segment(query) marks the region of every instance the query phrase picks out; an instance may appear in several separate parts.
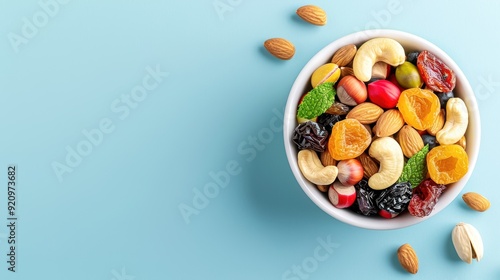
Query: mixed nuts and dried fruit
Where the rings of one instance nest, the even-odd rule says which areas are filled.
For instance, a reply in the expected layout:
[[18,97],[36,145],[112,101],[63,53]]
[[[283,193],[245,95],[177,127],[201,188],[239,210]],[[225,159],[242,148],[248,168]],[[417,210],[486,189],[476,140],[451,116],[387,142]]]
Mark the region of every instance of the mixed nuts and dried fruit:
[[[331,203],[338,208],[346,208],[365,216],[379,215],[384,218],[393,218],[404,212],[417,217],[428,216],[449,184],[459,181],[468,171],[468,159],[465,134],[467,130],[469,115],[465,102],[454,94],[456,79],[455,73],[439,58],[427,50],[407,52],[398,41],[388,38],[373,38],[358,46],[352,45],[343,46],[334,53],[330,62],[320,66],[312,73],[310,90],[304,94],[297,105],[297,124],[292,137],[298,149],[298,166],[305,178],[317,186],[320,191],[326,192]],[[467,204],[480,209],[488,208],[483,200],[480,204]]]
[[[298,149],[298,165],[304,177],[316,186],[320,192],[326,193],[331,204],[338,208],[346,208],[365,216],[380,216],[389,220],[406,211],[412,216],[421,217],[429,216],[447,186],[460,180],[468,172],[469,164],[466,148],[466,134],[469,116],[465,102],[454,94],[456,79],[454,72],[439,58],[427,50],[406,52],[399,42],[389,38],[373,38],[358,46],[352,44],[341,47],[333,55],[331,61],[317,68],[311,76],[311,90],[303,94],[297,107],[297,123],[292,138]],[[480,262],[483,256],[483,243],[478,230],[470,224],[459,222],[452,230],[452,241],[458,256],[466,263],[471,263],[473,258]],[[266,41],[264,46],[275,57],[286,60],[294,57],[295,47],[288,39],[274,38]],[[411,245],[407,243],[397,249],[397,257],[402,267],[409,273],[416,274],[419,268],[418,256]],[[297,9],[297,15],[307,22],[317,25],[326,25],[327,19],[325,11],[318,6],[306,5]],[[461,196],[466,205],[476,211],[483,212],[490,208],[490,201],[478,193],[468,192]]]

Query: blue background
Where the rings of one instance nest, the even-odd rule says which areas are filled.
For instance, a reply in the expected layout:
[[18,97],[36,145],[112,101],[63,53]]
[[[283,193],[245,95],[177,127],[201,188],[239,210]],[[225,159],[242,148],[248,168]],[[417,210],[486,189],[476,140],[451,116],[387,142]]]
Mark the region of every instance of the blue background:
[[[500,44],[498,33],[500,3],[493,1],[415,1],[405,0],[371,1],[254,1],[242,0],[160,1],[64,1],[48,8],[52,15],[43,17],[44,5],[34,0],[12,1],[0,0],[0,166],[3,185],[7,186],[6,171],[8,164],[17,164],[17,273],[7,271],[7,189],[0,188],[0,279],[137,279],[401,279],[500,279],[500,243],[497,238],[500,192],[497,183],[498,135],[500,76],[497,48]],[[314,54],[333,40],[353,32],[373,28],[396,29],[416,34],[436,44],[449,54],[463,70],[476,93],[482,120],[482,143],[476,169],[464,190],[482,193],[491,200],[492,207],[485,213],[471,211],[459,197],[446,209],[431,219],[406,229],[387,231],[375,231],[357,228],[339,222],[324,213],[308,199],[294,179],[285,156],[282,132],[269,130],[283,111],[289,90],[300,70]],[[471,223],[481,232],[485,247],[484,260],[468,265],[459,260],[451,242],[451,229],[460,221]],[[291,61],[280,61],[267,54],[262,46],[265,39],[284,36],[296,45],[296,54]],[[420,269],[417,275],[406,274],[397,261],[395,250],[404,243],[410,243],[419,255]],[[306,3],[320,5],[328,14],[328,25],[321,27],[310,25],[297,18],[295,10]],[[148,69],[161,72],[152,90],[147,90],[133,106],[124,101],[150,75]],[[66,164],[68,152],[79,148],[86,154],[58,178],[53,165]],[[194,207],[193,201],[206,186],[213,192],[206,201],[196,201],[203,207],[185,219],[179,208]],[[12,35],[22,36],[24,26],[35,21],[41,26],[27,35],[31,36],[17,45],[11,42]],[[225,187],[214,189],[213,174],[225,180]],[[107,123],[108,132],[96,137],[101,122]],[[83,131],[94,132],[95,144],[90,145]],[[302,268],[302,277],[292,275],[293,266]],[[253,146],[252,139],[260,136],[264,141]],[[397,13],[389,12],[388,5],[396,5]],[[233,173],[227,176],[222,175],[228,167]],[[330,242],[328,250],[320,245]]]

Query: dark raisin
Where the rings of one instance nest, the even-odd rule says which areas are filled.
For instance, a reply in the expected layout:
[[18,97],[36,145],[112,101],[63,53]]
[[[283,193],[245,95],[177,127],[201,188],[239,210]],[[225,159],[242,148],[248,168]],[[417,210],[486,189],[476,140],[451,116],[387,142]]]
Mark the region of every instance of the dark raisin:
[[421,217],[427,216],[431,213],[435,206],[440,196],[447,186],[435,183],[432,179],[426,179],[413,190],[413,195],[408,206],[409,213],[414,216]]
[[354,211],[367,216],[376,215],[379,209],[376,204],[375,199],[378,195],[379,191],[373,189],[369,187],[367,179],[363,179],[355,185],[357,198],[354,207]]
[[333,125],[341,120],[342,120],[346,117],[339,115],[334,115],[326,113],[324,113],[319,116],[318,116],[317,120],[318,124],[322,125],[328,132],[329,133],[331,133]]
[[425,134],[421,136],[425,146],[425,144],[428,144],[429,146],[429,150],[430,150],[437,146],[438,144],[435,136],[429,135],[430,134]]
[[334,102],[331,107],[326,110],[326,113],[334,115],[345,115],[351,110],[350,107],[340,102]]
[[446,104],[449,99],[454,97],[454,93],[451,91],[444,93],[436,93],[440,101],[441,108],[444,109],[446,108]]
[[420,52],[418,51],[415,51],[408,53],[407,58],[406,60],[410,62],[415,65],[417,64],[417,59]]
[[310,121],[300,124],[295,128],[292,140],[296,144],[299,149],[310,149],[319,152],[323,152],[326,147],[329,133],[324,127],[315,122]]
[[381,191],[381,192],[376,199],[377,207],[380,209],[382,209],[394,214],[398,214],[405,210],[406,210],[412,196],[412,190],[410,182],[400,182],[402,183],[397,183]]

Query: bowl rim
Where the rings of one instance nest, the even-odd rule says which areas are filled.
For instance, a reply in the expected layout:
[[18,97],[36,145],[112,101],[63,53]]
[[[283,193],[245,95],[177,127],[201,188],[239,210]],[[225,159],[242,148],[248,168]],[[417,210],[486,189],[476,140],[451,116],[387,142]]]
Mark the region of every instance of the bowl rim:
[[[377,230],[384,230],[405,228],[422,222],[439,213],[451,203],[464,188],[474,170],[479,152],[481,136],[480,116],[477,102],[471,86],[460,67],[439,47],[419,36],[403,31],[388,29],[374,29],[356,32],[346,35],[331,42],[314,55],[303,67],[294,81],[288,96],[284,112],[283,127],[284,145],[288,161],[295,178],[306,195],[322,210],[339,221],[361,228]],[[415,50],[407,45],[418,45],[420,50],[428,50],[438,57],[455,72],[458,82],[453,92],[457,91],[466,104],[469,112],[469,126],[467,132],[467,151],[469,162],[469,169],[466,175],[459,181],[450,185],[443,194],[430,215],[422,218],[414,217],[408,214],[392,219],[385,219],[378,217],[368,217],[343,209],[335,208],[315,186],[304,178],[297,165],[297,149],[292,140],[293,131],[296,126],[296,111],[299,98],[304,93],[306,86],[306,81],[308,82],[313,71],[322,64],[327,63],[335,51],[341,47],[350,44],[359,45],[369,39],[377,37],[385,37],[392,38],[401,43],[405,48],[406,53]]]

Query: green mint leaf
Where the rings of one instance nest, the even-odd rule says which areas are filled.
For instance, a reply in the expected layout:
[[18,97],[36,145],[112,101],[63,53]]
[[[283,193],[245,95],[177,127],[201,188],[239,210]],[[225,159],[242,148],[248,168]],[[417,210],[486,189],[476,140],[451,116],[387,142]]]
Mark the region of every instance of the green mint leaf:
[[297,116],[300,118],[308,119],[312,119],[320,115],[326,111],[333,104],[335,95],[336,93],[333,87],[334,83],[328,82],[327,83],[323,83],[314,88],[304,96],[304,98],[298,109]]
[[402,174],[397,182],[410,182],[412,188],[417,187],[425,178],[427,169],[426,162],[426,156],[429,151],[429,145],[427,144],[418,152],[408,160],[403,169]]

